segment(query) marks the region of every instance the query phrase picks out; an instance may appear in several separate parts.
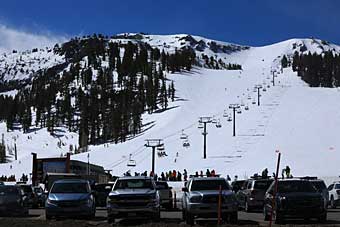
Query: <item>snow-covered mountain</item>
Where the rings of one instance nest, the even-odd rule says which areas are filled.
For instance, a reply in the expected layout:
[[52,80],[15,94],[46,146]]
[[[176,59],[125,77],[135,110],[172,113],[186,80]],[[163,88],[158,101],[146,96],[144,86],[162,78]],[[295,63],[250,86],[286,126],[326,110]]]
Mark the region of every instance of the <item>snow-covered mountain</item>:
[[[326,51],[340,52],[340,46],[316,39],[293,39],[262,47],[250,47],[211,40],[196,36],[184,35],[145,35],[128,33],[108,38],[112,42],[144,42],[167,52],[173,52],[184,47],[193,49],[199,59],[202,54],[219,59],[226,63],[241,64],[243,70],[218,70],[196,67],[190,72],[168,74],[167,78],[174,81],[177,92],[175,102],[171,102],[167,111],[143,115],[143,121],[149,128],[137,137],[120,144],[107,143],[100,145],[91,145],[89,149],[91,162],[112,170],[113,174],[120,175],[125,171],[140,172],[151,169],[151,149],[144,147],[145,139],[159,138],[163,139],[167,156],[156,158],[156,172],[187,169],[189,173],[210,168],[224,175],[247,177],[268,167],[270,172],[274,172],[276,163],[276,149],[282,152],[282,168],[287,165],[291,167],[293,175],[314,175],[331,177],[339,175],[338,164],[340,160],[340,141],[336,138],[340,131],[340,105],[338,101],[340,94],[339,89],[309,88],[290,68],[282,69],[280,62],[284,54],[291,58],[296,50],[301,53],[316,52],[320,54]],[[59,156],[68,152],[69,146],[77,144],[78,134],[70,133],[62,126],[58,131],[58,135],[53,137],[44,129],[37,129],[25,134],[18,129],[11,132],[7,132],[5,123],[0,123],[0,133],[4,135],[6,146],[12,151],[15,142],[18,150],[18,161],[0,165],[0,175],[20,174],[31,172],[31,152],[37,152],[39,157],[48,157]],[[26,80],[36,76],[35,71],[66,62],[65,56],[57,54],[50,48],[16,53],[9,53],[0,57],[0,76],[1,81]],[[218,128],[213,124],[208,124],[207,159],[203,159],[203,141],[202,130],[198,128],[198,119],[203,116],[211,116],[221,123],[222,127]],[[228,104],[240,103],[242,113],[236,116],[237,137],[232,137],[232,123],[226,119],[232,114]],[[257,97],[253,87],[260,84],[266,89],[261,90],[261,105],[253,104]],[[72,155],[72,159],[87,161],[87,153]],[[179,138],[183,132],[188,136],[189,147],[183,147],[183,140]],[[127,167],[129,156],[137,163],[136,167]],[[275,86],[271,83],[273,71],[276,71]],[[13,95],[15,91],[7,91],[6,94]],[[245,110],[245,106],[249,106],[249,110]]]

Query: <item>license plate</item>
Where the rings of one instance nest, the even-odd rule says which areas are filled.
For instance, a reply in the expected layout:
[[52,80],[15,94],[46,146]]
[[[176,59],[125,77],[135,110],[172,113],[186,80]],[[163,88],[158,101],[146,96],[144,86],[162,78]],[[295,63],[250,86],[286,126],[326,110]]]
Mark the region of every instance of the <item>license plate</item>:
[[128,213],[128,217],[135,217],[136,215],[136,213]]

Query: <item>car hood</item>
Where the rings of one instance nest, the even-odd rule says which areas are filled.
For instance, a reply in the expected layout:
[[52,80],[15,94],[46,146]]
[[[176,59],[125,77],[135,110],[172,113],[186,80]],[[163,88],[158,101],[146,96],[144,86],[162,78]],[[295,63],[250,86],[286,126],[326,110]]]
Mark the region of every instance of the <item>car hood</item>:
[[59,201],[68,200],[68,201],[73,200],[83,200],[88,199],[91,194],[89,193],[50,193],[48,197],[51,200],[55,200]]
[[[198,195],[202,196],[213,195],[219,195],[219,191],[213,190],[207,190],[203,191],[191,191],[190,194],[191,196]],[[235,194],[230,190],[223,190],[222,193],[223,196],[227,196]]]
[[156,190],[152,189],[117,189],[119,190],[115,190],[109,193],[111,194],[108,195],[112,196],[127,195],[132,195],[130,194],[137,195],[141,195],[152,194],[156,192]]

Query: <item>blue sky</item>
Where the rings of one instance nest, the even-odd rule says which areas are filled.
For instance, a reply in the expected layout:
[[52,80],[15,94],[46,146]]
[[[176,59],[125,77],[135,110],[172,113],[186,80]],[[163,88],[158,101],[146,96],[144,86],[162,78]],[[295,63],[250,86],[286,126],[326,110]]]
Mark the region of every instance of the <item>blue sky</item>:
[[159,0],[62,0],[55,1],[50,0],[3,0],[0,6],[0,23],[11,28],[41,34],[47,33],[59,36],[71,36],[83,34],[101,33],[109,35],[124,32],[142,32],[156,34],[163,34],[186,33],[203,36],[214,39],[242,44],[257,46],[269,44],[291,38],[316,37],[340,44],[340,31],[339,27],[340,17],[340,1],[334,0],[281,0],[175,0],[171,1]]

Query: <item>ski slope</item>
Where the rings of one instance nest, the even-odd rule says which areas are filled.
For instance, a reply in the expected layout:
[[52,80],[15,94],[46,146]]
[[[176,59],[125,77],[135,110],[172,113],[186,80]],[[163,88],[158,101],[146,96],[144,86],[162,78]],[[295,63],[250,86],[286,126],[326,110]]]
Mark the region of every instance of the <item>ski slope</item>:
[[[89,147],[89,158],[91,163],[103,165],[105,169],[110,169],[114,175],[122,175],[125,171],[142,172],[151,170],[151,149],[144,146],[146,139],[163,139],[165,150],[168,156],[159,158],[156,154],[156,171],[159,175],[163,171],[187,169],[189,175],[201,170],[212,169],[224,176],[228,175],[232,176],[237,175],[241,178],[246,178],[267,168],[271,174],[276,169],[277,149],[282,153],[281,169],[289,165],[294,176],[311,175],[333,179],[340,175],[338,164],[340,160],[340,140],[336,139],[340,131],[340,102],[339,104],[340,93],[339,89],[311,88],[302,82],[290,68],[285,69],[275,77],[275,87],[271,83],[272,76],[271,70],[280,71],[280,56],[293,54],[292,44],[303,42],[313,52],[321,51],[319,46],[308,39],[304,40],[294,39],[263,47],[254,47],[228,55],[230,61],[242,64],[243,71],[232,71],[195,68],[190,72],[168,74],[168,78],[175,82],[177,100],[170,102],[169,111],[142,115],[146,130],[139,136],[121,144],[110,143]],[[77,145],[78,138],[76,134],[71,134],[61,127],[57,137],[52,137],[43,129],[38,129],[26,134],[18,130],[7,133],[4,123],[0,123],[0,133],[4,135],[6,144],[13,144],[13,138],[16,137],[19,160],[11,163],[0,165],[0,174],[21,176],[23,172],[27,173],[31,172],[31,152],[37,152],[39,157],[54,157],[66,153],[70,145]],[[202,129],[198,129],[198,119],[203,116],[210,116],[220,120],[222,127],[218,128],[213,124],[207,124],[207,159],[203,159],[203,142]],[[236,136],[232,137],[232,124],[223,115],[225,111],[230,114],[229,105],[235,103],[249,105],[249,111],[242,106],[242,114],[236,114]],[[258,95],[252,90],[257,83],[267,88],[265,92],[261,90],[261,106],[251,103]],[[185,149],[180,137],[183,129],[191,146]],[[71,156],[72,159],[87,161],[88,153]],[[127,167],[130,154],[132,159],[137,163],[136,167]],[[340,51],[339,46],[328,45],[329,50]],[[58,148],[57,141],[62,141],[63,145]]]

